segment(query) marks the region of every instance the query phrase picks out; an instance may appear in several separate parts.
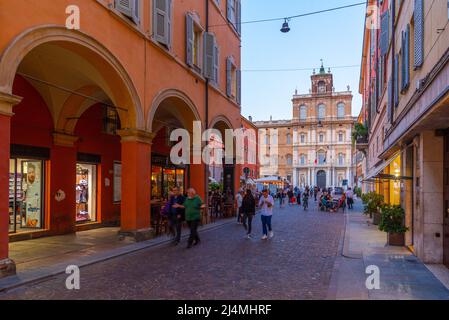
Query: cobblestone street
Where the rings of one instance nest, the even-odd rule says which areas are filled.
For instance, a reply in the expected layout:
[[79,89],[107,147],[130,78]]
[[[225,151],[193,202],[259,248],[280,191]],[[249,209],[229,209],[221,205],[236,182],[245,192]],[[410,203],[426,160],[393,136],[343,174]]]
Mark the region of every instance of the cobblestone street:
[[275,210],[273,225],[275,236],[271,241],[260,241],[261,233],[260,215],[256,216],[252,240],[245,240],[243,227],[233,222],[220,228],[202,233],[202,244],[188,251],[184,243],[177,247],[166,245],[141,251],[89,266],[81,269],[81,291],[70,291],[65,288],[66,275],[62,275],[37,283],[0,294],[0,299],[153,299],[325,299],[327,294],[335,261],[344,227],[344,217],[343,213],[329,214],[311,210],[306,212],[296,206]]

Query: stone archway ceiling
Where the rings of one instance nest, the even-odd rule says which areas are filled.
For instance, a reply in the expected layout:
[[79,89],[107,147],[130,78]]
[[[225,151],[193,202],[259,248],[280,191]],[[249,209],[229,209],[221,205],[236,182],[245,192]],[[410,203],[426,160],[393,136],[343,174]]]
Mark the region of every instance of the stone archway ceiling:
[[[81,87],[97,85],[102,91],[94,95],[96,99],[107,101],[113,101],[112,90],[107,86],[107,81],[98,70],[95,60],[89,61],[75,51],[67,48],[67,46],[55,43],[49,43],[37,47],[28,54],[22,61],[18,69],[18,74],[23,76],[41,95],[51,112],[55,123],[59,117],[65,102],[73,94],[60,88],[62,88],[77,92]],[[86,104],[92,104],[97,102],[86,100]]]

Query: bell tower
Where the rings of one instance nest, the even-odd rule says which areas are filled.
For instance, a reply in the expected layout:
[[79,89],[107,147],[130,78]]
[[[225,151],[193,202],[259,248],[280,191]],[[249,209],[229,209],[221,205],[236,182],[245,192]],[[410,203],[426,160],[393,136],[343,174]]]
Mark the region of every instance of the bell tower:
[[321,60],[321,66],[320,70],[318,74],[314,73],[311,77],[312,85],[312,94],[317,95],[332,94],[333,90],[333,76],[330,70],[326,73],[323,62],[322,58]]

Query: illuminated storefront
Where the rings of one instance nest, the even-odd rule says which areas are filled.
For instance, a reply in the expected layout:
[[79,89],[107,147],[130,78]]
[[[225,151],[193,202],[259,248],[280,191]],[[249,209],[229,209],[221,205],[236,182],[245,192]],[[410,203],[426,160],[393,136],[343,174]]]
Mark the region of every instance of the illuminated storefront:
[[170,191],[173,187],[178,187],[181,193],[185,193],[186,189],[185,187],[186,183],[187,167],[185,166],[178,166],[174,165],[170,162],[168,157],[153,154],[152,158],[151,181],[151,190],[152,200],[158,200],[167,199]]

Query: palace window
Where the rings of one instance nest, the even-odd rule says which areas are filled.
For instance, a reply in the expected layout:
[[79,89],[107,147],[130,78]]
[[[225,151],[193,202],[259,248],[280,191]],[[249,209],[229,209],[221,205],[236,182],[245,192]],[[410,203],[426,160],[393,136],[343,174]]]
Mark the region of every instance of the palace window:
[[306,106],[301,106],[300,109],[300,119],[301,121],[305,121],[307,118],[307,110]]
[[345,105],[343,103],[339,103],[337,106],[337,118],[340,119],[344,118],[345,116]]
[[318,107],[318,118],[319,120],[323,120],[325,119],[325,115],[326,111],[324,104],[320,104]]

